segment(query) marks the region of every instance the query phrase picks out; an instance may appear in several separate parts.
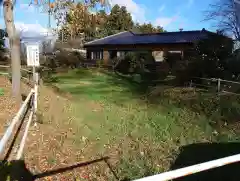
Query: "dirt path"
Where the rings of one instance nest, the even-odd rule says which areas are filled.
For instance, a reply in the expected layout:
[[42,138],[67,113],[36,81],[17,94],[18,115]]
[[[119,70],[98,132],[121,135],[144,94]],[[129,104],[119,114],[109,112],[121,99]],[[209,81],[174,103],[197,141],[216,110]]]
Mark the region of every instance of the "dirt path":
[[[25,161],[28,168],[32,173],[37,174],[61,168],[96,159],[100,157],[85,158],[83,152],[84,152],[83,147],[78,147],[73,143],[76,141],[85,141],[80,137],[76,139],[76,133],[72,123],[76,118],[74,116],[76,111],[80,111],[74,109],[72,102],[69,98],[59,95],[51,89],[41,85],[39,99],[39,108],[40,116],[38,116],[39,121],[44,123],[42,124],[37,124],[37,127],[32,126],[30,130],[26,145],[25,154]],[[99,162],[86,167],[71,169],[67,172],[54,173],[53,175],[38,179],[41,180],[76,180],[80,180],[84,179],[89,180],[108,180],[106,175],[109,175],[109,170],[105,162]]]

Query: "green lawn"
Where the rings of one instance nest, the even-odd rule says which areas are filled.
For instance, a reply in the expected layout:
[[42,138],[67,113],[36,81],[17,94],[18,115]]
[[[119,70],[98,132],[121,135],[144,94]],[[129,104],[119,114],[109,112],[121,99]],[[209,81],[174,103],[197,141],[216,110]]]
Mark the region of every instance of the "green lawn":
[[[89,156],[102,155],[109,155],[115,159],[112,162],[116,171],[121,178],[125,178],[134,179],[168,170],[170,165],[175,158],[181,146],[194,143],[221,141],[221,139],[226,137],[224,133],[215,134],[215,129],[209,125],[210,119],[205,115],[194,111],[189,107],[180,105],[174,100],[163,94],[155,94],[151,91],[145,92],[146,89],[142,86],[125,80],[111,73],[104,73],[97,70],[73,70],[66,73],[57,74],[53,76],[51,80],[53,85],[57,87],[62,91],[71,94],[72,104],[75,110],[74,113],[77,118],[73,124],[74,128],[78,130],[75,143],[79,147],[84,147],[83,143],[77,139],[88,139],[88,149],[83,153]],[[227,139],[235,140],[235,136],[227,135]]]

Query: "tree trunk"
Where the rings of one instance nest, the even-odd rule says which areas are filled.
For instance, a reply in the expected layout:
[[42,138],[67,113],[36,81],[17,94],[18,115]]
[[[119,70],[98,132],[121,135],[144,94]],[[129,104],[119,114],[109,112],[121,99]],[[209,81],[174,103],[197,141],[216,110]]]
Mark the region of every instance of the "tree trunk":
[[21,64],[20,63],[20,38],[17,33],[15,27],[13,17],[13,4],[12,0],[5,0],[3,4],[4,19],[9,39],[11,60],[11,65],[12,73],[11,71],[12,77],[12,93],[15,98],[20,97],[20,80],[21,76],[20,69]]

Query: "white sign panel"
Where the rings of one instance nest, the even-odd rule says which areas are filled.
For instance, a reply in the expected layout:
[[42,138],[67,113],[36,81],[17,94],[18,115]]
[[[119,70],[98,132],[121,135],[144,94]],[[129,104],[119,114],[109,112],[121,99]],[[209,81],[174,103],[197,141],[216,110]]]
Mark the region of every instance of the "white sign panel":
[[35,44],[37,45],[28,45],[26,46],[27,50],[27,65],[30,66],[40,66],[39,59],[39,45]]

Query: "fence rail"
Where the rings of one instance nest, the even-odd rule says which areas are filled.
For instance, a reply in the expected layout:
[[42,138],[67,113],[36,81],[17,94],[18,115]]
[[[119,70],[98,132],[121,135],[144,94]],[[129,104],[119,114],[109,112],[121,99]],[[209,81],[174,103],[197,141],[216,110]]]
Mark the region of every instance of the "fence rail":
[[31,124],[34,112],[35,111],[31,110],[27,124],[25,128],[24,134],[21,141],[19,149],[17,153],[16,160],[17,160],[21,159],[23,152],[24,147],[28,133],[30,125]]
[[23,103],[16,115],[13,119],[11,123],[7,129],[5,133],[0,141],[0,153],[1,155],[5,147],[7,142],[10,138],[10,137],[12,134],[14,130],[15,125],[19,122],[23,115],[24,114],[29,102],[30,102],[31,98],[34,93],[34,90],[32,89]]
[[240,161],[240,154],[236,154],[238,155],[235,155],[219,159],[194,165],[187,167],[171,171],[156,175],[143,178],[134,181],[166,181],[182,177],[194,174],[200,172],[219,167],[230,164],[235,163]]
[[[216,89],[218,93],[223,92],[231,94],[237,94],[237,93],[229,91],[223,90],[223,87],[225,90],[227,85],[228,86],[226,83],[234,84],[236,85],[240,85],[240,82],[233,81],[217,78],[205,78],[197,77],[193,77],[192,79],[190,83],[190,86],[194,85],[201,86],[208,88],[216,88]],[[214,83],[216,83],[216,86],[207,85],[203,84],[194,83],[192,80],[194,80],[195,79],[204,80]],[[234,86],[229,86],[232,87]],[[240,86],[239,89],[240,91]]]
[[[28,84],[31,80],[34,84],[34,86],[30,91],[27,97],[24,101],[19,110],[15,116],[7,129],[4,134],[0,141],[0,154],[2,154],[6,146],[6,145],[14,131],[17,124],[22,119],[29,107],[31,107],[28,120],[26,125],[24,133],[19,147],[16,157],[17,160],[21,159],[23,153],[24,147],[29,129],[31,123],[34,115],[36,113],[37,105],[38,85],[38,73],[35,72],[34,69],[31,71],[27,69],[23,68],[21,68],[21,71],[27,72],[27,74],[31,74],[32,75],[32,79],[30,75],[28,78],[22,76],[21,79],[26,80]],[[8,68],[11,66],[4,65],[0,65],[0,68]],[[0,72],[1,75],[9,75],[9,73],[5,72]]]
[[22,71],[32,74],[33,72],[27,69],[21,68]]
[[10,68],[10,66],[6,65],[0,65],[0,68]]

